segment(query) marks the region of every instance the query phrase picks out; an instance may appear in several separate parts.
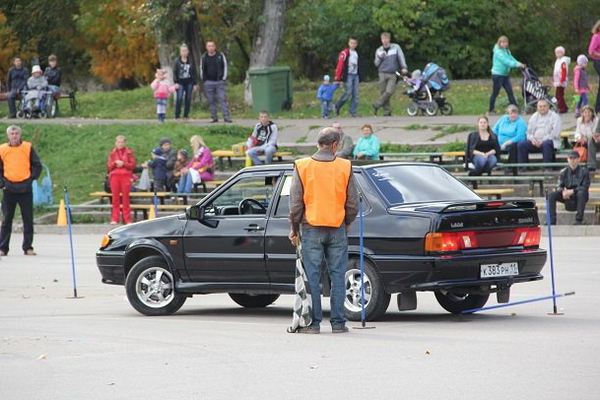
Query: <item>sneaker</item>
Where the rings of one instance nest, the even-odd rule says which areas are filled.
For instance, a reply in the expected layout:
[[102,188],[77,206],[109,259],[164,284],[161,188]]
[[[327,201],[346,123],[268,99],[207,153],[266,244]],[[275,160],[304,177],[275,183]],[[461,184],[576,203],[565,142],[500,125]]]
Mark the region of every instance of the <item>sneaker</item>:
[[0,250],[0,257],[6,256],[6,253],[4,251]]
[[583,225],[583,221],[576,220],[573,224],[574,226],[578,226]]
[[218,121],[218,119],[216,118],[212,118],[211,123],[217,123]]
[[226,118],[225,117],[224,122],[229,123],[233,123],[233,120],[230,118]]
[[358,118],[363,117],[359,114],[351,114],[351,117],[354,118]]
[[36,256],[37,254],[33,249],[29,249],[25,251],[24,250],[24,254],[27,256]]
[[377,116],[378,108],[376,105],[377,104],[372,104],[372,107],[373,113],[376,117]]
[[345,333],[349,332],[349,328],[346,326],[342,326],[340,327],[332,327],[332,333]]
[[386,112],[385,114],[384,112],[384,117],[391,117],[392,116],[391,112]]
[[297,333],[312,334],[320,334],[320,328],[308,327],[304,327],[297,330]]
[[110,221],[110,225],[116,225],[119,223],[116,221]]
[[497,115],[495,111],[491,110],[493,111],[488,111],[487,116],[493,116]]

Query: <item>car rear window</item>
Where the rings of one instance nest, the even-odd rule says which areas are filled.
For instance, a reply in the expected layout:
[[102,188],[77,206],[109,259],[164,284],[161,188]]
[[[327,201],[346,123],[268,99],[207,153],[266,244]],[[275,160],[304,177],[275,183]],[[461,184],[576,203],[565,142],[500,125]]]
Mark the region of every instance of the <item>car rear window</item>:
[[370,168],[366,168],[367,174],[383,196],[390,205],[395,205],[407,203],[433,201],[480,200],[480,197],[442,168],[434,165],[392,165]]

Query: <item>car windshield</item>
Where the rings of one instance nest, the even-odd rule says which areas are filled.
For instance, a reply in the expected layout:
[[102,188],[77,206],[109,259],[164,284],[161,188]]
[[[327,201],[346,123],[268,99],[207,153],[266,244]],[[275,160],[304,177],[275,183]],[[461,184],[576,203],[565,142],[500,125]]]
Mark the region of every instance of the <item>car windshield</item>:
[[367,174],[390,205],[395,205],[407,203],[433,201],[480,200],[480,197],[442,168],[434,165],[416,165],[395,165],[366,168]]

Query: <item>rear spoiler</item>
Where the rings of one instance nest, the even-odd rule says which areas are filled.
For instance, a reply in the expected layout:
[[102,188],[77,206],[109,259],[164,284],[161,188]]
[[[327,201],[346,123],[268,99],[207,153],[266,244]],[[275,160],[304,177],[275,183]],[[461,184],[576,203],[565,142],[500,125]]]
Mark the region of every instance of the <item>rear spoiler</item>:
[[415,211],[425,211],[442,213],[446,213],[468,211],[474,211],[494,209],[513,209],[517,208],[528,209],[535,209],[536,205],[535,200],[529,199],[509,199],[507,200],[493,200],[469,202],[459,202],[446,205],[448,206],[442,207],[433,205],[415,208]]

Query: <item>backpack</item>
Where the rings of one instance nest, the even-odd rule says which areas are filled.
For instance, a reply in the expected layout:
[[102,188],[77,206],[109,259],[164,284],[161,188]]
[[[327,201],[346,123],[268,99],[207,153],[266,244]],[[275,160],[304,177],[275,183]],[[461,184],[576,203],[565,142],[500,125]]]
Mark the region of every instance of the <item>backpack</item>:
[[41,183],[37,183],[39,179],[32,182],[33,202],[34,206],[46,206],[53,205],[52,182],[50,172],[48,166],[42,163],[42,167],[45,168],[46,175],[42,180],[41,178]]

